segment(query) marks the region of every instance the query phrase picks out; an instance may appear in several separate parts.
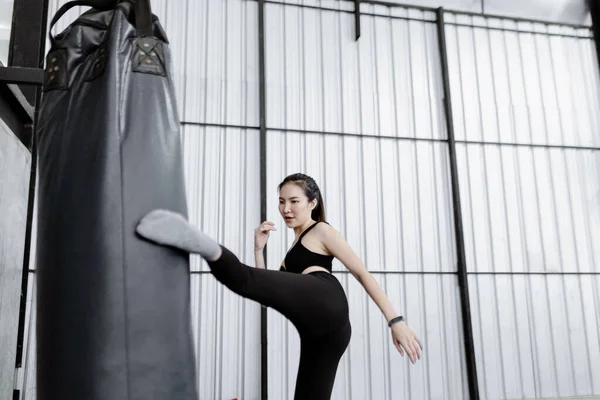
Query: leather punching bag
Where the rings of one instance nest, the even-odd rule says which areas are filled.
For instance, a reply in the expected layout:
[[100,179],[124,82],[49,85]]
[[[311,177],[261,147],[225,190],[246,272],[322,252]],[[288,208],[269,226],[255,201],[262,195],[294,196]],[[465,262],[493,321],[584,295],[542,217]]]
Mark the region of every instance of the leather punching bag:
[[96,6],[83,14],[59,35],[50,34],[51,48],[47,56],[45,78],[37,128],[39,168],[37,259],[37,400],[197,400],[195,361],[190,312],[189,255],[175,249],[154,245],[135,235],[135,224],[149,211],[162,207],[187,215],[180,134],[180,126],[175,98],[168,41],[147,0],[113,1],[90,0],[67,3],[55,15],[50,28],[70,8],[77,5]]

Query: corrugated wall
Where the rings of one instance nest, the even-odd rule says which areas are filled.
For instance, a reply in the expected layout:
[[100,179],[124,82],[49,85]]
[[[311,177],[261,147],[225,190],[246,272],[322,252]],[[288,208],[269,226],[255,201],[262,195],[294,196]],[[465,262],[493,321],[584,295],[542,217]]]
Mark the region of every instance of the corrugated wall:
[[[18,328],[20,315],[21,284],[23,273],[23,257],[26,244],[25,239],[31,168],[31,154],[4,120],[0,119],[0,296],[0,320],[3,324],[0,328],[0,355],[0,397],[5,398],[12,394],[14,373],[14,360],[16,359]],[[3,104],[3,110],[13,111]]]
[[[36,267],[37,207],[37,186],[34,201],[30,250],[29,269],[27,293],[23,342],[23,351],[21,368],[16,369],[15,378],[15,388],[20,390],[20,399],[35,400],[36,396],[36,331],[35,327],[36,315],[36,276],[35,271]],[[35,174],[37,183],[39,174]]]
[[480,391],[486,399],[529,398],[600,395],[600,333],[600,304],[598,296],[600,265],[600,170],[599,72],[590,30],[494,19],[448,15],[446,28],[459,167],[467,259]]
[[[283,227],[283,222],[277,211],[277,184],[288,174],[301,171],[313,176],[322,188],[329,222],[340,231],[426,344],[425,358],[414,367],[396,352],[384,317],[362,287],[337,261],[334,268],[349,298],[353,338],[340,366],[334,390],[334,399],[463,398],[467,396],[454,248],[446,137],[443,112],[439,51],[434,13],[396,8],[362,6],[371,15],[362,17],[362,37],[357,43],[354,39],[354,14],[288,5],[266,4],[265,9],[267,108],[267,180],[268,218]],[[269,395],[276,399],[292,398],[299,357],[299,339],[294,327],[276,312],[269,312]],[[293,240],[293,232],[285,230],[271,236],[269,248],[270,268],[277,268]]]
[[[231,250],[244,262],[253,265],[253,229],[259,224],[260,196],[259,186],[258,143],[258,134],[257,130],[196,126],[186,125],[183,131],[184,159],[191,221]],[[192,274],[192,305],[194,332],[196,343],[200,399],[224,399],[239,398],[258,399],[260,391],[260,308],[257,303],[246,301],[217,282],[208,271],[208,266],[197,257],[193,257],[191,266]]]
[[[253,265],[253,230],[260,223],[259,146],[258,129],[244,128],[258,126],[258,3],[239,0],[222,2],[212,0],[180,2],[176,4],[163,0],[153,3],[154,11],[160,17],[174,48],[174,70],[183,125],[182,129],[190,220],[237,254],[241,261]],[[260,399],[260,305],[246,301],[218,283],[208,272],[208,267],[197,258],[192,257],[192,307],[197,356],[199,399]]]
[[35,326],[36,316],[36,298],[35,294],[36,286],[36,280],[35,271],[30,271],[28,279],[28,294],[26,306],[26,320],[24,332],[22,367],[18,369],[15,375],[15,387],[20,390],[21,399],[34,400],[37,398],[36,389],[36,334]]

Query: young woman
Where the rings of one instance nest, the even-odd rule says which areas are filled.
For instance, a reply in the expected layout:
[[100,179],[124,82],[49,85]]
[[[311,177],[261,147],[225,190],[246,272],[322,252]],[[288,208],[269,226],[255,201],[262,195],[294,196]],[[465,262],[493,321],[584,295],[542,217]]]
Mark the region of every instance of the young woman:
[[391,329],[392,341],[402,356],[405,350],[413,364],[421,357],[422,343],[398,314],[380,287],[340,234],[325,221],[325,211],[320,190],[313,179],[303,174],[287,176],[279,186],[279,210],[287,226],[295,231],[295,241],[287,254],[279,271],[265,269],[263,250],[272,231],[277,230],[272,222],[263,222],[255,231],[255,253],[256,269],[241,263],[236,256],[188,223],[183,216],[164,210],[155,210],[143,218],[136,229],[141,236],[156,243],[175,247],[193,253],[200,254],[207,262],[217,280],[239,295],[275,309],[289,319],[297,328],[301,342],[301,351],[294,400],[325,400],[330,399],[339,362],[349,343],[351,335],[347,298],[340,283],[331,273],[332,261],[334,257],[340,260],[364,287],[383,313]]

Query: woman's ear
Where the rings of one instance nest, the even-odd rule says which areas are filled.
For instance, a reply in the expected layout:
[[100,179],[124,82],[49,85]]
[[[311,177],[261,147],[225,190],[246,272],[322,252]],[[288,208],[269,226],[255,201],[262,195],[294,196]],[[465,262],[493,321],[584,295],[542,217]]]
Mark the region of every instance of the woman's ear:
[[316,207],[318,203],[317,199],[312,200],[309,204],[309,208],[311,211],[316,208]]

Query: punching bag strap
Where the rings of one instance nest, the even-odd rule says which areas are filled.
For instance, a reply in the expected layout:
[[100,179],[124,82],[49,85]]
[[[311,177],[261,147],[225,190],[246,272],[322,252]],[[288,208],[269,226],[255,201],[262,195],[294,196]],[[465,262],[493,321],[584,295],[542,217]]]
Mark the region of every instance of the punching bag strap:
[[[101,11],[107,11],[115,8],[119,2],[119,0],[75,0],[66,3],[56,12],[50,24],[49,31],[49,36],[51,41],[54,41],[54,37],[51,32],[54,26],[66,13],[70,9],[77,6],[88,6]],[[137,37],[153,37],[153,21],[150,3],[150,0],[137,0],[135,3],[135,16]]]
[[162,76],[166,76],[165,61],[163,42],[159,39],[154,37],[153,20],[150,3],[150,0],[135,0],[135,12],[136,38],[135,43],[136,49],[133,54],[132,68],[133,72]]
[[76,0],[65,3],[55,14],[50,24],[49,31],[49,36],[51,41],[54,41],[54,37],[52,34],[52,28],[65,13],[72,8],[78,6],[87,6],[92,7],[98,10],[103,11],[109,10],[115,8],[119,0]]
[[136,34],[138,38],[153,37],[153,27],[152,14],[151,9],[150,0],[135,0],[135,12]]

